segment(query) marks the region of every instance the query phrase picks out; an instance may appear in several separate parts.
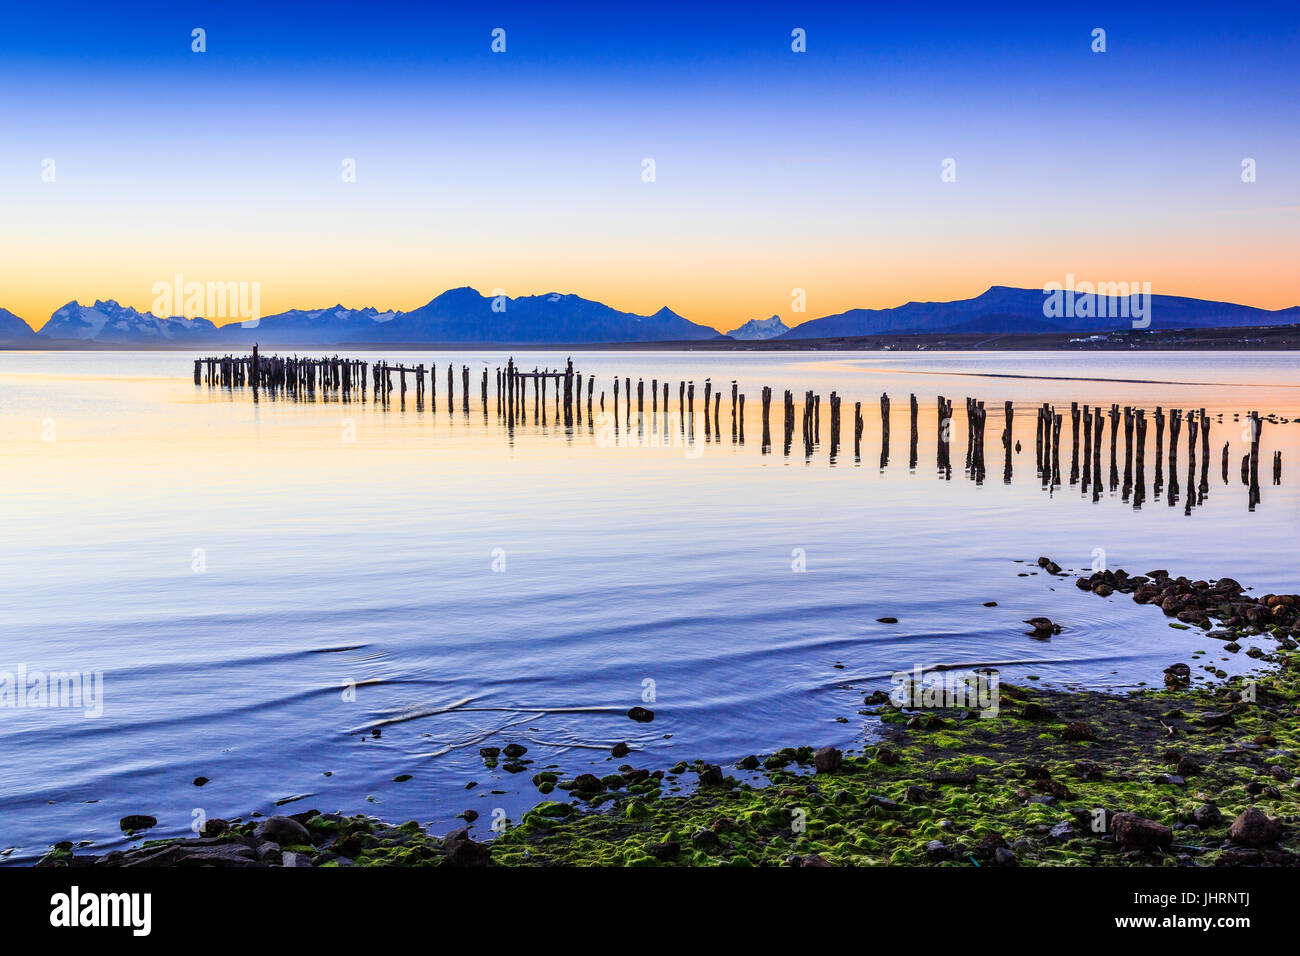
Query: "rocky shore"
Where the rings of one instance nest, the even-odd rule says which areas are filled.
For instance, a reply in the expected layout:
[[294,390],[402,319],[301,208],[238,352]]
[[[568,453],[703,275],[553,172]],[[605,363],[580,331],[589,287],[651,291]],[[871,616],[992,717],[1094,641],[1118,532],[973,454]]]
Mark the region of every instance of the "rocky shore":
[[[742,783],[719,765],[696,762],[652,772],[623,765],[607,776],[538,773],[532,781],[545,799],[494,838],[489,827],[475,840],[469,825],[437,838],[412,821],[395,826],[368,816],[318,812],[230,821],[209,820],[196,838],[149,841],[137,848],[94,855],[60,843],[36,865],[82,867],[705,865],[988,865],[1287,866],[1300,864],[1300,653],[1300,595],[1252,595],[1234,580],[1193,581],[1158,570],[1135,576],[1118,569],[1076,579],[1077,587],[1105,597],[1118,592],[1164,611],[1175,628],[1203,628],[1230,653],[1245,651],[1264,667],[1259,677],[1230,677],[1199,653],[1193,663],[1215,679],[1195,684],[1192,663],[1171,662],[1163,686],[1121,695],[1000,685],[997,717],[962,708],[899,707],[882,691],[865,696],[861,712],[879,732],[859,749],[797,747],[742,759],[735,769],[765,774],[768,786]],[[124,831],[145,830],[156,821],[144,816],[122,820]],[[687,795],[664,795],[666,785],[693,784]],[[1059,567],[1044,557],[1039,566],[1062,577]]]

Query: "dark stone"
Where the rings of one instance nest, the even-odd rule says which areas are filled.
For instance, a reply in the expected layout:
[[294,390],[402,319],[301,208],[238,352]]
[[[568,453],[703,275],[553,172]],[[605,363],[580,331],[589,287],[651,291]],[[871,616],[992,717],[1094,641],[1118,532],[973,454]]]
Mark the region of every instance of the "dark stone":
[[625,756],[630,752],[629,746],[624,742],[618,742],[611,749],[611,755],[617,758]]
[[677,857],[680,852],[680,844],[675,841],[667,841],[649,846],[646,851],[650,856],[660,860],[669,860]]
[[1127,849],[1148,849],[1169,845],[1172,841],[1172,830],[1164,825],[1129,812],[1121,812],[1113,815],[1111,819],[1111,830],[1118,845]]
[[694,833],[691,838],[693,844],[696,848],[707,850],[719,846],[719,839],[717,834],[711,830],[706,828],[701,828]]
[[219,818],[209,818],[204,823],[200,832],[200,837],[214,838],[220,836],[228,830],[230,825],[226,820]]
[[1252,847],[1262,848],[1277,842],[1281,837],[1281,829],[1278,823],[1255,807],[1249,807],[1238,816],[1230,828],[1229,835],[1233,842]]
[[639,706],[634,706],[627,712],[627,716],[634,721],[643,722],[651,722],[654,718],[653,712]]
[[1084,722],[1069,722],[1061,734],[1061,739],[1068,741],[1092,741],[1096,739],[1096,732]]
[[930,861],[939,862],[952,858],[952,851],[942,842],[938,840],[932,840],[926,844],[925,849],[926,854]]
[[1055,719],[1056,716],[1054,712],[1048,708],[1035,703],[1026,703],[1021,712],[1021,717],[1024,719],[1038,721],[1049,721]]
[[512,743],[505,746],[502,751],[504,756],[512,759],[520,757],[527,753],[527,748],[519,744]]
[[122,817],[119,822],[120,829],[124,832],[128,832],[139,831],[149,829],[157,825],[157,819],[153,816],[141,814],[134,814]]
[[700,786],[722,786],[724,782],[724,777],[720,766],[716,765],[706,765],[698,774]]
[[1197,807],[1193,813],[1193,818],[1196,824],[1203,828],[1211,828],[1219,826],[1222,821],[1222,814],[1216,805],[1208,803]]
[[259,840],[273,842],[282,846],[287,845],[311,845],[311,838],[308,830],[298,821],[286,816],[272,816],[259,823],[254,830],[254,834]]
[[817,773],[829,773],[839,769],[842,765],[843,757],[841,750],[831,746],[826,746],[814,751],[814,765]]
[[490,850],[487,845],[475,842],[469,836],[468,828],[461,827],[448,833],[443,840],[443,848],[447,862],[454,866],[479,867],[487,865],[490,861]]

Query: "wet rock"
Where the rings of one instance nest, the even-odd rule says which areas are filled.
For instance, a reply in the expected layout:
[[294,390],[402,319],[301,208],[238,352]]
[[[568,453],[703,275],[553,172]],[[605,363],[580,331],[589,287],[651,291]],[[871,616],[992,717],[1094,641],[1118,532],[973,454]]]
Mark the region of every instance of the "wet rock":
[[209,778],[203,776],[199,776],[193,779],[193,785],[197,787],[203,787],[209,782]]
[[818,867],[820,868],[831,867],[831,864],[818,854],[810,854],[801,857],[798,865],[801,867]]
[[893,624],[898,623],[898,619],[895,617],[883,617],[876,619],[878,623],[889,624]]
[[1164,670],[1165,682],[1170,685],[1185,685],[1190,682],[1191,672],[1189,665],[1180,662],[1172,665]]
[[1219,826],[1222,821],[1222,814],[1218,807],[1210,802],[1199,806],[1193,811],[1193,819],[1198,826],[1205,829],[1213,828]]
[[119,822],[120,829],[124,832],[132,832],[146,830],[156,826],[158,822],[156,818],[150,815],[140,814],[134,814],[122,817]]
[[1281,837],[1281,829],[1278,823],[1255,807],[1249,807],[1236,818],[1230,828],[1229,835],[1234,842],[1247,846],[1261,848],[1277,842]]
[[1044,569],[1050,574],[1056,575],[1062,573],[1060,566],[1053,561],[1041,555],[1038,559],[1038,566]]
[[929,859],[934,862],[939,862],[952,858],[952,852],[946,844],[938,840],[932,840],[926,844],[925,849],[926,854]]
[[237,843],[199,844],[193,841],[180,841],[160,847],[148,847],[126,853],[114,864],[125,868],[146,867],[213,867],[224,868],[254,866],[257,861],[255,849]]
[[639,706],[634,706],[627,712],[627,716],[631,719],[638,722],[651,722],[654,718],[653,712]]
[[281,846],[269,841],[260,844],[255,851],[257,860],[265,865],[277,864],[281,862],[282,856]]
[[254,834],[259,840],[273,842],[282,846],[289,845],[311,845],[311,839],[309,831],[299,822],[288,816],[272,816],[259,823],[254,829]]
[[1283,767],[1275,765],[1269,768],[1270,775],[1282,782],[1286,782],[1292,779],[1292,773]]
[[1172,843],[1172,830],[1167,826],[1129,812],[1120,812],[1113,815],[1111,819],[1111,830],[1118,845],[1126,849],[1149,849],[1166,846]]
[[708,850],[718,847],[720,843],[718,835],[710,829],[702,828],[693,833],[691,839],[692,843],[697,849]]
[[601,792],[604,788],[599,778],[592,774],[582,774],[577,776],[573,782],[573,789],[580,793],[587,794],[592,794]]
[[894,800],[878,795],[870,795],[867,799],[868,806],[880,807],[880,809],[893,812],[900,809],[899,804]]
[[505,746],[502,751],[503,755],[508,758],[513,759],[523,756],[527,751],[527,747],[516,743],[512,743]]
[[1023,719],[1037,721],[1049,721],[1056,719],[1056,714],[1050,709],[1041,705],[1032,702],[1024,705],[1020,715]]
[[209,818],[204,823],[200,832],[200,837],[210,838],[214,838],[222,835],[229,829],[230,825],[226,820],[219,818]]
[[840,750],[831,746],[825,746],[815,751],[813,756],[815,769],[819,773],[828,773],[836,771],[842,766],[843,756]]
[[676,858],[680,852],[680,844],[675,841],[667,841],[654,844],[646,848],[646,852],[651,856],[662,861],[670,860]]
[[1073,838],[1075,834],[1075,828],[1073,823],[1069,821],[1065,821],[1057,824],[1051,828],[1048,834],[1049,838],[1055,840],[1067,840]]
[[924,804],[928,799],[928,794],[924,787],[917,785],[911,785],[906,788],[905,797],[906,802],[916,804]]
[[473,809],[467,809],[460,815],[469,823],[473,823],[479,817],[479,813]]
[[1076,742],[1096,740],[1096,733],[1094,729],[1084,722],[1075,721],[1067,724],[1061,733],[1061,740]]
[[1180,776],[1172,774],[1161,774],[1154,777],[1154,782],[1159,785],[1181,786],[1185,786],[1186,782],[1184,778]]
[[1074,771],[1079,778],[1086,781],[1098,781],[1104,779],[1104,774],[1100,767],[1096,762],[1086,760],[1082,760],[1075,763]]
[[630,751],[628,744],[624,742],[618,742],[611,749],[611,755],[616,758],[619,758],[627,755]]
[[752,770],[757,769],[759,765],[759,761],[756,755],[748,755],[735,764],[739,769],[748,770]]
[[443,840],[443,849],[447,862],[454,866],[479,867],[487,865],[490,861],[490,850],[487,845],[476,842],[470,838],[468,828],[462,827],[448,833]]
[[894,765],[900,762],[901,758],[898,753],[887,747],[877,747],[875,754],[875,759],[886,765]]
[[1216,712],[1203,714],[1198,721],[1203,725],[1209,727],[1221,727],[1232,726],[1235,722],[1235,716],[1230,712]]
[[718,787],[724,785],[724,775],[719,765],[707,765],[698,772],[699,785],[703,787]]
[[1000,866],[1013,866],[1018,862],[1013,851],[1005,847],[997,847],[994,851],[994,862]]

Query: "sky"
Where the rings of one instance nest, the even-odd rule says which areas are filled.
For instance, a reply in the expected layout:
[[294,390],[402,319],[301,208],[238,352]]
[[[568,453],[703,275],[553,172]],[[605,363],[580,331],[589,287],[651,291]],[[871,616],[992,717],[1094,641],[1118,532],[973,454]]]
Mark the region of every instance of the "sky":
[[[262,314],[336,304],[412,310],[446,289],[470,284],[485,294],[577,293],[628,311],[650,314],[663,306],[722,331],[777,313],[789,325],[842,310],[971,297],[996,284],[1038,288],[1052,281],[1150,282],[1154,291],[1277,308],[1300,304],[1300,14],[1294,4],[1130,8],[1125,4],[978,5],[754,4],[248,3],[6,4],[0,29],[0,304],[38,327],[63,303],[110,298],[146,311],[159,281],[257,282]],[[206,52],[192,51],[194,28],[205,30]],[[794,29],[805,31],[806,53],[792,50]],[[496,28],[505,30],[505,52],[491,50]],[[1096,28],[1105,30],[1105,52],[1093,52]]]

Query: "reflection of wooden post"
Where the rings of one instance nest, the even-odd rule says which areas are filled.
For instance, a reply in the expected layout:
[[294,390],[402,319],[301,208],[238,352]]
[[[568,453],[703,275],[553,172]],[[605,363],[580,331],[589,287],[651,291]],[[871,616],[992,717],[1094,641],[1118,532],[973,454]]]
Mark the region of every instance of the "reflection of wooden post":
[[762,415],[762,428],[761,453],[767,455],[770,451],[770,421],[769,417],[772,391],[770,386],[763,386],[761,393]]

